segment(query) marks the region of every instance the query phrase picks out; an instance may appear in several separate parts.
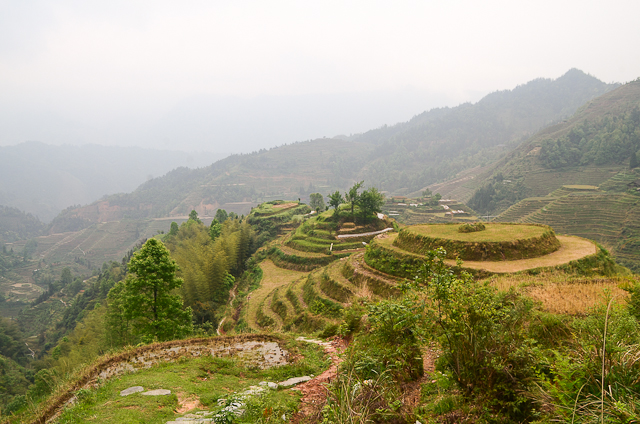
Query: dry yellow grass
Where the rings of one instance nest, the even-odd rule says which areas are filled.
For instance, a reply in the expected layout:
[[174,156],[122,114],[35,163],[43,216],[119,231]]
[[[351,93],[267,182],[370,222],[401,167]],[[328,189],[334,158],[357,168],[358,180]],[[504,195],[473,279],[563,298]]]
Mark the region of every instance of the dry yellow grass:
[[[596,246],[592,241],[572,236],[556,236],[562,245],[558,250],[547,255],[535,258],[507,261],[492,262],[488,261],[464,261],[462,267],[479,270],[484,270],[495,273],[512,273],[542,267],[551,267],[567,263],[584,257],[596,253]],[[452,266],[456,262],[452,260],[444,261]]]
[[630,294],[621,288],[629,283],[627,279],[621,278],[609,278],[597,277],[589,278],[570,276],[562,272],[555,271],[534,275],[502,275],[492,277],[486,280],[499,290],[505,291],[513,288],[536,301],[541,303],[544,310],[553,313],[571,315],[585,315],[593,308],[608,301],[609,296],[615,296],[614,303],[625,304]]
[[468,242],[499,242],[529,239],[542,236],[543,233],[549,229],[540,226],[504,223],[487,223],[485,230],[476,232],[464,233],[458,232],[459,225],[442,224],[418,225],[408,227],[407,231],[431,237]]
[[[247,310],[247,318],[249,326],[257,330],[261,330],[256,321],[256,316],[257,310],[261,302],[276,288],[287,284],[296,280],[301,277],[309,274],[309,272],[302,272],[279,268],[270,260],[266,260],[260,263],[260,268],[262,269],[263,275],[259,288],[249,294]],[[264,313],[268,312],[266,307]]]

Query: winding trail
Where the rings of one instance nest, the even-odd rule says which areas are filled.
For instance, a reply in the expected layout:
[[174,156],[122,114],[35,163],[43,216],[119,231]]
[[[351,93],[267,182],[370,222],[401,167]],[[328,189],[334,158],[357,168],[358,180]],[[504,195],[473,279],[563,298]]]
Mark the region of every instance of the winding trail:
[[[576,236],[556,235],[556,238],[560,241],[561,247],[556,251],[546,255],[534,258],[522,259],[506,261],[475,261],[465,260],[462,264],[462,268],[488,271],[492,273],[512,273],[537,268],[552,267],[566,264],[572,261],[584,258],[597,253],[597,247],[593,241]],[[394,245],[393,242],[399,234],[393,234],[379,235],[375,241],[386,249],[397,252],[402,255],[423,259],[425,256],[404,250]],[[444,259],[446,264],[452,266],[456,266],[456,260]]]
[[[236,284],[232,289],[230,292],[231,297],[228,303],[231,306],[236,297],[236,293],[238,284],[237,282]],[[218,336],[223,335],[223,333],[221,332],[224,321],[227,317],[223,317],[218,326],[216,332]]]
[[304,422],[304,418],[318,412],[325,402],[328,393],[327,384],[337,376],[338,365],[344,360],[339,355],[347,346],[343,339],[335,338],[330,341],[324,341],[302,337],[298,337],[296,340],[317,344],[323,347],[325,354],[330,356],[332,363],[330,367],[321,374],[306,382],[299,385],[291,390],[299,390],[302,394],[301,404],[299,410],[292,418],[292,423],[299,423]]
[[[463,261],[463,268],[478,269],[484,270],[495,273],[512,273],[536,268],[549,267],[560,265],[595,254],[597,250],[595,243],[589,240],[573,236],[564,236],[556,235],[556,238],[561,242],[561,247],[556,251],[540,257],[507,261]],[[451,260],[444,260],[450,265],[455,265],[455,261]]]

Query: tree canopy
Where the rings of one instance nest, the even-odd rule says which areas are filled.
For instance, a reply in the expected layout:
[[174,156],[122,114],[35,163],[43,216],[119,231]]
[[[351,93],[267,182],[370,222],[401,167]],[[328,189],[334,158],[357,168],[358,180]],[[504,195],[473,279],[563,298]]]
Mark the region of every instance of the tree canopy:
[[344,199],[339,191],[335,191],[335,192],[331,194],[328,196],[329,200],[329,205],[335,209],[337,212],[337,210],[340,205],[340,204],[344,203]]
[[181,337],[191,332],[191,308],[184,309],[181,297],[172,292],[182,286],[182,279],[176,277],[177,265],[162,242],[152,238],[147,241],[138,252],[134,254],[128,266],[129,272],[126,279],[116,284],[108,295],[111,330],[117,332],[117,338],[124,342],[151,341],[155,339],[162,341]]
[[310,194],[310,207],[317,212],[319,212],[325,209],[325,205],[324,200],[322,194],[318,193],[314,193]]
[[367,190],[363,191],[359,198],[358,205],[360,209],[363,221],[366,222],[370,220],[373,214],[381,212],[381,208],[384,204],[384,196],[374,187]]
[[363,185],[365,181],[361,181],[355,184],[345,193],[345,197],[346,202],[350,203],[351,209],[351,214],[353,219],[355,220],[355,207],[358,202],[360,195],[358,191]]

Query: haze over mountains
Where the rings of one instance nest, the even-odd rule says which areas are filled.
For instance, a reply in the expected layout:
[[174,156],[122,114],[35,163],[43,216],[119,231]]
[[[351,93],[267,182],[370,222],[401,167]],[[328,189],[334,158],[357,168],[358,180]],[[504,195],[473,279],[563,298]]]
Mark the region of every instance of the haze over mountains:
[[[78,215],[90,222],[98,222],[126,216],[147,217],[183,215],[195,208],[202,215],[213,214],[217,208],[229,203],[244,202],[244,209],[237,212],[247,212],[251,203],[278,198],[303,198],[315,190],[327,194],[335,189],[343,190],[354,181],[363,179],[389,193],[401,194],[422,189],[432,183],[452,177],[464,169],[487,165],[516,146],[537,130],[568,117],[587,101],[617,87],[613,84],[606,84],[578,70],[572,70],[556,80],[538,79],[509,91],[493,93],[476,104],[464,104],[454,108],[435,109],[418,115],[408,122],[367,132],[347,139],[324,139],[298,143],[251,154],[232,156],[203,169],[191,171],[179,170],[144,184],[131,194],[106,199],[101,208],[90,207],[79,210]],[[109,212],[107,217],[100,210]]]
[[[161,177],[149,179],[131,192],[111,195],[84,206],[67,208],[48,227],[48,233],[76,231],[91,227],[102,233],[111,231],[101,228],[102,223],[117,221],[140,222],[155,218],[184,217],[194,208],[201,217],[212,217],[218,207],[244,215],[259,202],[276,199],[307,199],[310,193],[319,192],[325,195],[336,190],[343,191],[355,181],[365,180],[367,186],[376,186],[388,195],[419,194],[425,187],[470,204],[482,213],[497,214],[527,196],[543,196],[567,184],[600,184],[629,164],[629,153],[637,143],[635,121],[624,127],[619,126],[639,103],[635,82],[620,86],[606,83],[573,68],[559,79],[538,79],[512,89],[490,94],[477,103],[433,110],[419,114],[409,121],[368,131],[362,134],[300,142],[247,154],[231,156],[199,169],[177,168]],[[131,182],[123,171],[137,170],[137,179],[148,177],[149,170],[140,166],[142,160],[134,153],[113,158],[113,166],[107,171],[97,171],[110,166],[104,158],[93,165],[75,166],[68,169],[52,167],[48,178],[63,188],[60,193],[84,193],[80,183],[85,176],[104,190],[106,182]],[[38,188],[46,193],[47,182],[39,184],[35,175],[23,176],[23,187]],[[566,145],[574,139],[575,125],[582,125],[582,131],[590,134],[578,147]],[[144,223],[126,238],[132,240],[151,229],[164,228],[161,224]],[[493,207],[483,206],[471,199],[482,195],[487,186],[495,190],[487,200]],[[514,158],[539,161],[534,165],[503,165],[516,163]],[[158,152],[146,156],[145,160],[157,167],[163,162],[154,156]],[[546,163],[529,154],[532,149],[546,154]],[[39,196],[36,192],[20,200],[26,205]],[[553,158],[574,161],[569,168]],[[628,135],[611,137],[616,128]],[[576,148],[585,150],[578,157],[574,153]],[[14,210],[11,214],[14,223],[18,219]],[[497,176],[514,184],[505,185]],[[56,193],[52,183],[49,195]],[[20,197],[13,191],[14,200]]]
[[105,195],[132,191],[145,181],[181,166],[195,168],[208,165],[226,155],[222,153],[201,152],[196,154],[177,151],[144,149],[135,147],[111,147],[95,145],[75,146],[66,145],[54,146],[38,142],[25,142],[17,145],[0,147],[0,205],[14,207],[37,216],[41,221],[49,222],[64,209],[73,205],[83,205],[94,201]]

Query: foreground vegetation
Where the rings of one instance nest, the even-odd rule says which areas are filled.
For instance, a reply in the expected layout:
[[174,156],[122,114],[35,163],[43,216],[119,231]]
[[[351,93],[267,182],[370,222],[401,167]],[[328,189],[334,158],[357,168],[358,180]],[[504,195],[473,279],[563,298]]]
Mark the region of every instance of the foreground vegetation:
[[632,299],[629,305],[605,291],[595,306],[584,308],[578,316],[552,313],[519,291],[512,289],[501,291],[464,273],[455,276],[443,263],[443,252],[433,252],[422,266],[416,279],[404,285],[402,296],[374,303],[356,304],[345,312],[340,332],[355,338],[346,355],[339,377],[333,385],[323,415],[327,422],[511,422],[633,422],[639,418],[637,398],[640,367],[635,359],[639,354],[637,295],[637,282],[626,280]]
[[[98,277],[79,284],[73,307],[67,308],[60,335],[35,361],[27,360],[18,326],[3,321],[4,357],[1,383],[7,390],[2,411],[8,422],[24,421],[55,404],[63,392],[78,398],[74,406],[64,409],[56,422],[127,421],[165,422],[179,416],[185,405],[218,414],[240,393],[258,382],[319,373],[329,365],[316,348],[292,342],[300,334],[324,338],[336,336],[349,343],[323,403],[310,414],[295,416],[298,422],[350,423],[481,422],[633,422],[640,413],[636,398],[640,388],[639,343],[640,284],[629,271],[617,265],[605,249],[584,241],[592,248],[578,259],[526,268],[518,273],[466,272],[463,264],[452,264],[444,250],[416,248],[434,228],[440,239],[475,244],[489,236],[491,242],[514,244],[514,235],[495,230],[506,225],[466,224],[409,227],[397,233],[393,222],[377,216],[381,203],[369,210],[357,203],[361,190],[357,183],[349,204],[339,194],[328,197],[332,210],[322,211],[316,198],[316,214],[297,202],[276,201],[256,208],[248,218],[220,216],[209,225],[202,224],[194,210],[190,219],[140,246],[122,264],[112,263]],[[153,346],[153,342],[184,337],[265,332],[282,333],[297,358],[292,366],[265,371],[230,360],[213,358],[183,359],[81,388],[73,383],[106,359],[127,354],[129,345]],[[276,422],[300,412],[300,396],[276,389],[247,402],[244,414],[225,415],[225,422]],[[156,399],[137,395],[121,399],[118,391],[134,385],[171,390],[171,395]],[[518,257],[537,256],[531,260],[558,254],[539,251],[538,246],[520,242]],[[523,227],[529,240],[555,236],[548,226]],[[393,243],[404,232],[419,236],[409,248]],[[66,291],[75,285],[69,271],[63,277]],[[188,344],[189,340],[168,343]]]

